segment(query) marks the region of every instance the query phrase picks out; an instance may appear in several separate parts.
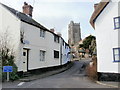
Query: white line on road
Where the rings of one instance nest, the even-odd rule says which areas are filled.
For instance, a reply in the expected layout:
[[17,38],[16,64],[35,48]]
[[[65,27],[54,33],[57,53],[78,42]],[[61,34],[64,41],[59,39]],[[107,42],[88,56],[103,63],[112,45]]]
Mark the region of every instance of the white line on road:
[[95,82],[101,85],[107,86],[115,88],[116,88],[120,87],[118,86],[107,84],[102,83],[98,81]]
[[26,82],[21,82],[16,86],[21,86]]

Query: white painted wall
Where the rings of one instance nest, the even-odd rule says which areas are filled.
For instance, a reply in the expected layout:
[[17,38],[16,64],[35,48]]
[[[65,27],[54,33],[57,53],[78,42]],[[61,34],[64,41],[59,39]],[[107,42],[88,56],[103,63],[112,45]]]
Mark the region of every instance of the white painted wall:
[[[28,40],[29,42],[29,44],[27,44],[23,45],[24,48],[28,48],[30,49],[29,54],[29,68],[30,70],[33,69],[47,67],[60,65],[60,56],[59,59],[55,59],[54,56],[54,50],[59,51],[59,57],[60,55],[60,43],[58,43],[54,42],[54,34],[51,33],[47,31],[45,33],[45,38],[40,37],[40,29],[36,27],[23,22],[22,23],[22,30],[24,31],[25,35],[25,40]],[[46,54],[45,61],[40,61],[40,50],[42,50],[46,51]]]
[[62,64],[66,64],[69,60],[70,62],[70,56],[68,55],[67,57],[68,52],[70,52],[69,46],[68,45],[66,49],[65,46],[65,41],[64,43],[64,47],[62,44]]
[[[23,48],[27,48],[31,50],[29,50],[29,55],[28,68],[29,70],[41,68],[47,67],[56,66],[60,65],[60,49],[61,37],[60,39],[60,43],[58,43],[54,42],[54,34],[50,33],[51,32],[46,31],[45,36],[45,38],[40,37],[40,28],[34,26],[21,21],[14,15],[11,13],[5,8],[0,6],[0,21],[3,21],[1,22],[0,23],[0,36],[4,35],[4,34],[6,31],[6,29],[9,36],[9,47],[13,49],[15,53],[15,62],[18,67],[18,71],[23,71],[24,67],[23,60]],[[20,41],[20,32],[24,32],[24,40],[30,41],[29,42],[29,44],[22,44]],[[46,54],[45,57],[45,61],[40,61],[40,50],[44,50]],[[57,59],[54,58],[54,50],[59,51],[59,58]],[[68,60],[65,56],[62,63],[65,64]],[[64,54],[68,52],[68,49],[63,48],[63,50],[62,50]]]
[[[13,49],[14,54],[16,58],[15,57],[15,61],[16,65],[20,68],[18,69],[21,70],[21,65],[19,53],[20,49],[19,45],[20,43],[20,24],[21,24],[20,20],[5,8],[0,4],[0,41],[4,36],[5,38],[5,35],[9,36],[8,37],[6,40],[8,41],[8,47],[11,49]],[[8,33],[6,34],[4,33]]]
[[111,73],[120,73],[120,71],[118,71],[118,62],[112,62],[114,61],[113,56],[113,48],[117,48],[120,47],[120,43],[118,46],[118,42],[120,42],[120,40],[118,38],[118,33],[120,33],[120,30],[114,30],[114,17],[118,17],[118,3],[114,3],[116,2],[112,3],[110,2],[107,6],[98,17],[95,22],[95,29],[96,35],[97,47],[97,51],[98,65],[97,63],[98,67],[98,72]]

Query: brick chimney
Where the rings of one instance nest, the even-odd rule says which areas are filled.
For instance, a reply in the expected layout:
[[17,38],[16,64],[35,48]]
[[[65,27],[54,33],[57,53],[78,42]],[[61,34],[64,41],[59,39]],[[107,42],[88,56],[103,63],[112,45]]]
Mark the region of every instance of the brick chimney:
[[32,14],[33,8],[30,4],[29,6],[28,3],[24,2],[24,6],[22,7],[23,9],[23,13],[28,15],[32,17]]
[[54,33],[56,31],[53,29],[53,28],[49,30]]
[[58,37],[59,36],[61,36],[63,35],[59,32],[57,32]]
[[94,9],[95,11],[99,3],[95,3],[97,4],[94,4]]

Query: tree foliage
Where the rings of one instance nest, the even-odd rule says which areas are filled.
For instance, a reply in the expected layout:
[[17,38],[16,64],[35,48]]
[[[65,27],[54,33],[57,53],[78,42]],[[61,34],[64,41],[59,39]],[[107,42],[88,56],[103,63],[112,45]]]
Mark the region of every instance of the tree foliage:
[[95,40],[96,39],[95,36],[89,35],[91,36],[86,37],[84,41],[83,42],[83,48],[85,49],[89,49],[89,45],[91,45],[92,40]]

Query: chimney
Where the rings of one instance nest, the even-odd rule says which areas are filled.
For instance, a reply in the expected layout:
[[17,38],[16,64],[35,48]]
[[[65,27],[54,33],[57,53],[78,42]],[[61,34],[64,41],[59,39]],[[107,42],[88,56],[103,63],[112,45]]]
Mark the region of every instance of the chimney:
[[57,32],[58,37],[59,36],[61,36],[63,35],[59,32]]
[[51,29],[49,30],[54,33],[55,30],[53,28]]
[[29,6],[28,3],[24,2],[24,6],[22,7],[23,9],[23,13],[28,15],[32,17],[32,14],[33,8],[30,4]]
[[95,11],[99,3],[95,3],[97,4],[94,4],[94,9]]

